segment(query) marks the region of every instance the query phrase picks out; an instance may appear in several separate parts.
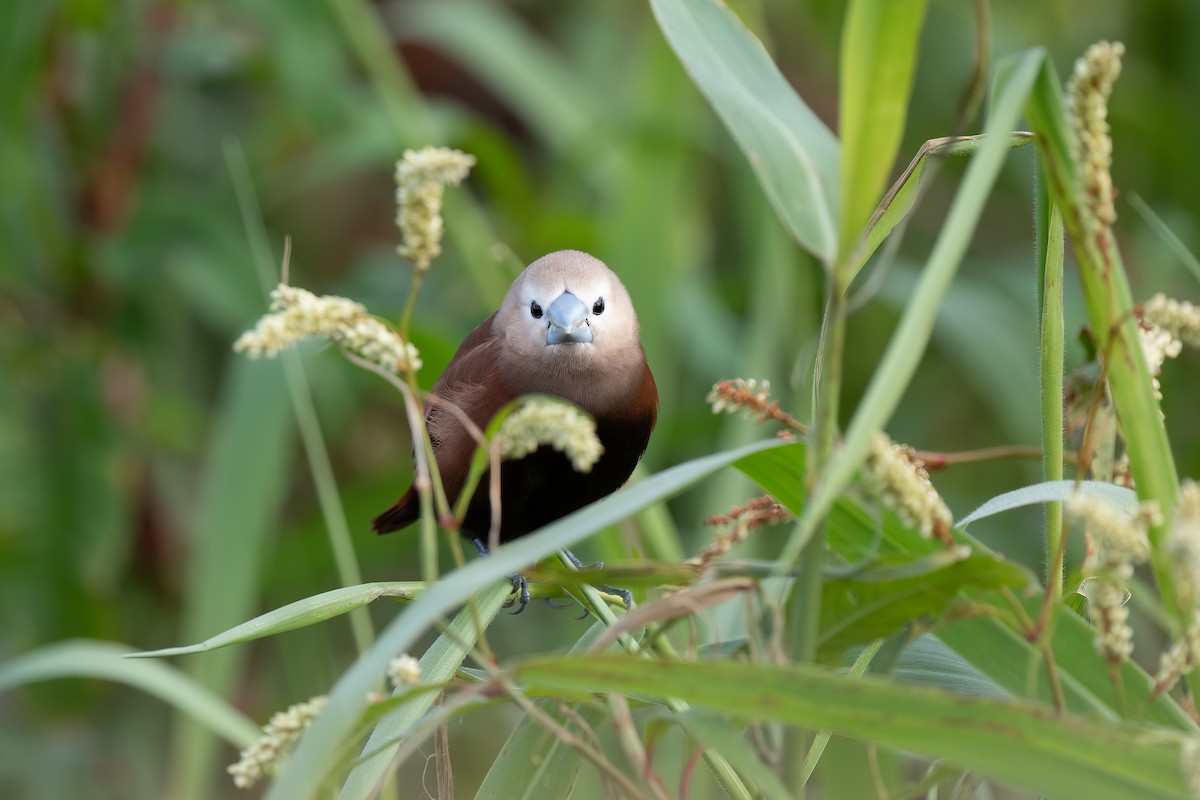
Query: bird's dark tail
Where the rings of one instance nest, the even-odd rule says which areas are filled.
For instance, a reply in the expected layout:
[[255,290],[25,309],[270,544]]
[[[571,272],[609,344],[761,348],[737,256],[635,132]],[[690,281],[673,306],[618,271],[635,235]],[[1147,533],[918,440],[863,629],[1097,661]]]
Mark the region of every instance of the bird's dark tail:
[[372,528],[378,534],[384,534],[399,530],[416,521],[418,504],[411,502],[407,493],[400,501],[376,517],[372,522]]

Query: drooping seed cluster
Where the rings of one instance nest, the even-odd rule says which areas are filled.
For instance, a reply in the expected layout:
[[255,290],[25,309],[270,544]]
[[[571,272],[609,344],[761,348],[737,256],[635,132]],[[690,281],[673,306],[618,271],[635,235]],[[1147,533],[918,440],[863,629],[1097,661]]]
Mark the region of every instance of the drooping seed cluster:
[[1135,565],[1145,562],[1149,555],[1149,545],[1145,531],[1161,519],[1156,504],[1144,502],[1132,516],[1096,496],[1076,494],[1065,503],[1067,515],[1082,522],[1088,537],[1088,551],[1081,569],[1085,577],[1080,590],[1087,597],[1089,617],[1096,629],[1096,648],[1109,662],[1116,665],[1128,659],[1133,651],[1132,630],[1128,623],[1128,610],[1125,605],[1129,596],[1128,587]]
[[864,466],[864,473],[869,483],[880,496],[884,503],[898,514],[905,523],[917,529],[927,538],[932,536],[950,542],[949,531],[953,524],[952,514],[932,484],[923,462],[908,445],[896,445],[886,434],[880,432],[873,437]]
[[395,174],[397,211],[396,223],[402,233],[402,242],[396,251],[413,262],[418,273],[425,273],[439,253],[444,227],[441,211],[445,186],[456,186],[463,181],[476,162],[475,157],[451,148],[426,147],[418,151],[406,150],[402,159],[397,162]]
[[711,405],[714,414],[744,412],[745,418],[761,423],[769,419],[774,420],[802,433],[806,431],[806,426],[781,409],[778,402],[770,400],[770,383],[766,380],[761,380],[736,378],[731,380],[722,380],[715,384],[705,400]]
[[260,779],[277,771],[304,731],[316,717],[327,702],[327,696],[317,696],[308,701],[293,705],[284,711],[277,712],[263,728],[263,736],[241,752],[239,761],[227,768],[237,788],[249,788]]
[[706,525],[718,526],[733,525],[729,531],[717,537],[700,553],[688,559],[685,563],[703,568],[716,559],[723,556],[736,545],[745,540],[750,532],[760,527],[793,520],[792,514],[770,495],[764,495],[750,500],[743,506],[735,506],[726,514],[714,515],[705,520]]
[[575,406],[560,401],[539,398],[526,401],[506,418],[500,428],[499,435],[501,458],[518,459],[535,452],[544,443],[567,456],[577,472],[588,473],[605,451],[596,434],[596,427],[593,419]]
[[1074,132],[1072,154],[1081,171],[1079,178],[1088,211],[1084,221],[1092,233],[1107,239],[1109,230],[1116,219],[1111,171],[1112,146],[1107,119],[1108,102],[1114,82],[1119,75],[1124,48],[1122,44],[1102,41],[1092,45],[1076,63],[1072,75],[1067,84],[1067,105]]
[[250,357],[274,357],[281,351],[310,336],[325,337],[338,346],[395,373],[420,369],[421,361],[417,349],[380,321],[370,316],[362,305],[346,298],[334,296],[317,296],[303,289],[280,284],[271,294],[272,301],[269,313],[261,318],[253,329],[243,334],[234,344],[234,351],[246,353]]

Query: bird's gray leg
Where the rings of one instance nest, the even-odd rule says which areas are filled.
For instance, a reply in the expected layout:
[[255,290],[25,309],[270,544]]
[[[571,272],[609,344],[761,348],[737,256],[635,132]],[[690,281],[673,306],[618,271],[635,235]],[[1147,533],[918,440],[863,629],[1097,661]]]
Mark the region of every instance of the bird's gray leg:
[[[525,610],[530,601],[530,594],[526,578],[521,575],[510,575],[508,579],[512,581],[514,592],[518,594],[517,602],[519,607],[513,614],[519,614]],[[481,538],[475,537],[471,541],[480,556],[490,556],[490,550]],[[515,602],[511,600],[505,603],[505,607],[509,607]]]
[[[630,590],[615,587],[605,584],[596,584],[596,588],[606,593],[621,597],[628,612],[632,609],[632,594]],[[591,569],[602,569],[605,562],[599,561],[587,566],[583,565],[581,561],[569,550],[565,549],[562,551],[575,567],[582,570]]]

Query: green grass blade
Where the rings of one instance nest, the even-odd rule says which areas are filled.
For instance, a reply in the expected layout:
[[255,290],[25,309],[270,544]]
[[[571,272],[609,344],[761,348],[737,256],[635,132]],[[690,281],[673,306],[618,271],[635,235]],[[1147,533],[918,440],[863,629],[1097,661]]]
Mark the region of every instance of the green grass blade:
[[939,307],[972,236],[1008,148],[1008,134],[1014,128],[1045,56],[1041,51],[1031,51],[1023,56],[1000,92],[986,131],[988,136],[968,167],[967,173],[924,270],[920,282],[846,432],[841,446],[818,481],[800,524],[796,527],[782,554],[779,564],[786,568],[794,562],[867,453],[872,436],[884,427],[906,390],[926,348]]
[[649,663],[615,656],[581,659],[540,659],[516,666],[514,674],[526,688],[661,694],[669,692],[700,707],[753,719],[775,720],[798,726],[827,728],[842,735],[943,758],[1025,790],[1057,797],[1104,797],[1110,800],[1190,797],[1181,766],[1182,735],[1124,725],[1098,726],[1093,719],[1055,713],[1029,704],[970,698],[867,676],[854,680],[813,665],[778,666],[729,661]]
[[68,678],[93,678],[120,682],[152,695],[174,706],[198,724],[235,747],[245,748],[260,736],[260,727],[216,694],[178,669],[161,663],[132,661],[126,658],[130,650],[123,646],[105,642],[75,640],[53,644],[11,659],[0,665],[0,692],[35,682]]
[[[343,586],[362,584],[362,577],[327,447],[323,435],[301,353],[290,347],[281,356],[293,411],[324,521],[332,555]],[[226,145],[226,160],[238,200],[244,228],[254,257],[255,266],[263,288],[264,311],[270,304],[270,294],[279,280],[263,220],[262,213],[246,161],[239,146]],[[365,611],[350,615],[350,624],[359,651],[369,646],[374,633],[369,615]]]
[[543,558],[680,491],[721,468],[760,451],[781,446],[775,439],[689,461],[660,473],[494,551],[488,558],[477,559],[446,575],[422,594],[379,635],[374,645],[343,674],[332,688],[328,705],[306,733],[267,794],[267,800],[313,798],[334,765],[343,742],[353,730],[369,692],[381,678],[391,658],[410,649],[418,639],[445,612],[458,605],[473,594]]
[[746,156],[774,210],[799,244],[826,264],[832,264],[836,249],[836,232],[838,144],[834,136],[788,84],[759,41],[726,6],[713,0],[651,0],[651,7],[662,31],[692,78],[714,108]]
[[[261,568],[284,501],[294,433],[286,385],[277,362],[250,362],[231,354],[227,382],[217,414],[203,476],[193,537],[182,637],[193,642],[249,617],[258,596]],[[188,720],[181,720],[173,732],[172,776],[174,797],[211,797],[216,744],[209,733]],[[187,665],[195,679],[219,695],[229,695],[246,653],[227,649]]]
[[926,0],[855,0],[848,5],[840,52],[839,131],[841,142],[840,178],[841,204],[839,222],[838,254],[842,278],[847,285],[851,276],[849,266],[863,229],[887,182],[902,136],[917,58],[917,46],[926,7]]
[[301,599],[226,630],[199,643],[150,651],[128,653],[126,657],[135,658],[166,657],[204,652],[277,634],[316,624],[365,606],[382,596],[412,600],[424,587],[424,582],[378,582],[336,589]]

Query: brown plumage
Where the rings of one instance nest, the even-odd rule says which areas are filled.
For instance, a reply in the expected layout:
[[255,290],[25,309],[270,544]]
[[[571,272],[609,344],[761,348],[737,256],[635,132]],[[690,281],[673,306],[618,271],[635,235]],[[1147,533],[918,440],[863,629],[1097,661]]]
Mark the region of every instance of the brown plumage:
[[[589,473],[576,472],[565,456],[546,445],[522,459],[502,462],[500,541],[507,541],[537,529],[617,490],[629,477],[645,449],[657,415],[657,390],[638,338],[638,322],[627,292],[616,275],[597,259],[579,251],[559,251],[535,261],[515,280],[498,310],[465,339],[430,393],[456,406],[482,429],[501,407],[520,396],[537,393],[557,396],[576,404],[594,417],[604,453]],[[476,443],[453,414],[436,404],[427,404],[426,420],[448,500],[453,505],[463,488]],[[461,530],[472,541],[486,539],[492,521],[485,475],[471,501]],[[412,486],[396,504],[373,520],[373,528],[380,533],[399,530],[419,517],[419,498]]]

